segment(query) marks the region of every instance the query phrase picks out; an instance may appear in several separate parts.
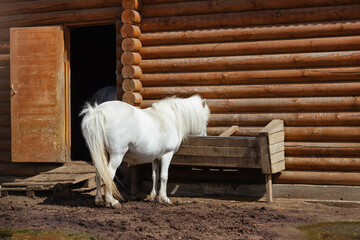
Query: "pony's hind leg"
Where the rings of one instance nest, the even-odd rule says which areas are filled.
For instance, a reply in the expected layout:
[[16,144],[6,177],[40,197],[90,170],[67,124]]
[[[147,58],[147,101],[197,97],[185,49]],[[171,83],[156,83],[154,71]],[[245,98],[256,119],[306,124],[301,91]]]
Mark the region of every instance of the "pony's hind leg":
[[161,178],[159,196],[159,202],[171,204],[171,202],[169,198],[167,196],[166,190],[167,188],[168,172],[169,167],[171,160],[173,156],[173,152],[170,152],[162,156],[161,161]]
[[104,200],[101,194],[101,185],[102,187],[101,179],[96,171],[95,182],[96,180],[96,188],[95,205],[98,206],[105,206]]
[[150,194],[150,201],[155,201],[157,193],[157,187],[159,179],[159,161],[160,160],[156,159],[152,162],[152,176],[153,186],[152,190]]
[[[111,154],[110,159],[108,166],[109,173],[112,180],[113,180],[116,173],[117,168],[119,167],[123,159],[124,154],[113,154],[115,153]],[[116,207],[119,205],[119,201],[114,198],[111,190],[105,186],[105,198],[106,206]]]

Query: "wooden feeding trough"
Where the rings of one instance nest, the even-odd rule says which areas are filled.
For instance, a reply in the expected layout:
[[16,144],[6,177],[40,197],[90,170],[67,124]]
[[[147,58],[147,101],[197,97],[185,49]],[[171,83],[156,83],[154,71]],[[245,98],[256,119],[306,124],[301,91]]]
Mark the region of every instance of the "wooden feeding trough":
[[[285,169],[284,142],[284,125],[282,120],[272,120],[267,126],[260,130],[258,136],[254,137],[211,136],[201,137],[190,137],[182,143],[181,147],[172,160],[172,164],[182,165],[231,168],[251,168],[262,169],[262,173],[265,174],[266,190],[266,198],[268,203],[273,202],[272,191],[272,175]],[[236,127],[232,127],[222,135],[230,135],[235,131],[236,133]]]

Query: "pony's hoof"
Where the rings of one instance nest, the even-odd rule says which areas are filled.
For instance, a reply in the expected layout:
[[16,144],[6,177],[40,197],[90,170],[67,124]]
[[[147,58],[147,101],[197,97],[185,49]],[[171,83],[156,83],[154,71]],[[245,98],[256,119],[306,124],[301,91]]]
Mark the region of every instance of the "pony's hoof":
[[111,208],[116,209],[120,209],[122,207],[120,203],[118,201],[117,203],[111,204]]
[[104,201],[102,200],[95,200],[95,206],[98,207],[105,207],[106,206]]
[[166,197],[167,198],[163,198],[159,199],[159,202],[165,204],[170,204],[168,205],[172,204],[171,200],[170,199]]
[[153,197],[150,195],[148,195],[144,200],[144,201],[149,202],[158,202],[158,200],[156,196],[154,197]]

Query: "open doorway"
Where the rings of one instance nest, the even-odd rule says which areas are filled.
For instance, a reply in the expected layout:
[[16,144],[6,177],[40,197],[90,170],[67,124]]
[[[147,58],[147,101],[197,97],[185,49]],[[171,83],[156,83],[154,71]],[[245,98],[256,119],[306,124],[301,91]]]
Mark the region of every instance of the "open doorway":
[[105,86],[116,85],[116,34],[115,25],[105,25],[107,26],[79,27],[70,29],[70,48],[71,55],[70,59],[71,75],[71,160],[79,160],[92,161],[82,135],[80,126],[81,120],[78,115],[86,101],[89,101],[97,90]]

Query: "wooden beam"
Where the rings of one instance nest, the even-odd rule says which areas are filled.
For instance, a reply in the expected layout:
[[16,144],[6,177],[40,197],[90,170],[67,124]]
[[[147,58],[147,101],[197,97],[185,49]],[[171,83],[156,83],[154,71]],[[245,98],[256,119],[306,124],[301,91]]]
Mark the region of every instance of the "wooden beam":
[[215,113],[211,114],[209,121],[209,126],[220,126],[239,125],[250,126],[248,125],[258,126],[262,126],[264,125],[273,119],[282,119],[287,126],[297,126],[301,125],[310,126],[331,126],[354,125],[360,125],[360,121],[359,120],[360,116],[360,112],[322,112],[304,113],[293,112],[289,113],[234,113]]
[[[360,91],[360,82],[347,82],[343,83],[326,83],[304,84],[276,84],[242,85],[193,86],[186,86],[182,87],[178,86],[164,87],[148,87],[144,86],[141,91],[141,93],[145,99],[160,99],[176,95],[184,97],[189,97],[195,94],[199,94],[204,98],[210,99],[215,98],[215,99],[222,98],[251,98],[256,97],[260,98],[262,97],[266,98],[275,97],[312,97],[319,96],[317,97],[330,96],[356,96]],[[140,66],[142,70],[144,69]]]
[[135,25],[131,24],[123,24],[123,26],[121,28],[121,36],[124,38],[139,38],[140,34],[141,36],[141,31],[139,27]]
[[[252,1],[242,0],[235,1],[231,0],[217,0],[213,1],[193,1],[170,3],[163,3],[144,5],[141,11],[144,17],[156,17],[177,16],[184,15],[207,14],[213,13],[236,12],[255,11],[271,9],[302,8],[300,7],[328,6],[330,5],[355,4],[359,2],[355,0],[345,0],[341,1],[331,0],[314,1],[308,0],[293,1],[281,0],[275,1],[257,0],[255,5]],[[128,8],[123,4],[124,9]]]
[[173,45],[169,46],[165,45],[155,46],[144,46],[140,51],[141,56],[145,59],[168,58],[198,57],[221,56],[241,55],[260,54],[289,53],[311,52],[357,50],[360,40],[360,36],[345,36],[340,37],[317,38],[301,39],[292,39],[264,41],[228,42],[224,42],[191,44]]
[[257,169],[261,168],[261,163],[254,158],[244,157],[246,158],[232,157],[215,157],[193,156],[184,156],[175,154],[171,162],[172,165],[198,166],[207,167],[212,166],[210,167],[231,168],[252,168]]
[[230,128],[219,135],[221,137],[226,137],[230,136],[235,133],[238,129],[238,126],[234,126],[230,127]]
[[227,28],[193,30],[183,30],[159,32],[154,32],[142,33],[139,37],[142,43],[146,46],[156,45],[192,43],[202,43],[221,42],[242,41],[276,39],[290,39],[299,38],[322,37],[334,36],[355,35],[360,34],[360,20],[348,20],[346,21],[336,21],[305,23],[293,24],[286,23],[279,25],[274,25],[250,26]]
[[[337,158],[344,158],[346,159],[350,157],[356,156],[360,156],[360,142],[286,142],[285,145],[286,155],[293,158],[302,157],[308,158],[312,156],[317,156],[319,159],[328,157]],[[344,160],[344,163],[348,161]],[[335,162],[340,162],[339,160]],[[349,164],[344,164],[347,165]]]
[[122,69],[122,77],[125,79],[139,79],[141,77],[142,73],[142,71],[140,67],[135,65],[124,65]]
[[136,52],[134,52],[124,51],[121,57],[121,63],[124,65],[139,65],[140,61],[141,63],[142,58],[140,54]]
[[166,85],[179,86],[204,85],[223,84],[221,85],[230,84],[248,84],[263,83],[267,84],[272,83],[294,83],[298,82],[305,83],[352,80],[355,79],[360,78],[360,67],[352,66],[348,67],[313,68],[293,69],[258,70],[226,71],[210,72],[206,71],[202,72],[158,73],[143,74],[140,79],[144,86],[161,86]]
[[145,32],[187,29],[216,28],[231,27],[267,24],[298,23],[322,21],[348,20],[357,19],[360,8],[360,5],[331,6],[304,8],[269,10],[245,12],[225,13],[200,15],[151,18],[144,18],[141,23],[140,28]]
[[121,19],[124,24],[137,24],[141,22],[141,16],[139,12],[134,10],[128,9],[127,9],[122,12]]
[[286,158],[286,168],[289,170],[301,170],[332,171],[360,171],[360,158],[358,157],[326,156],[328,157],[310,156],[298,156],[296,157],[292,156]]
[[125,79],[122,83],[122,87],[123,91],[128,92],[139,92],[142,88],[142,86],[141,81],[140,81],[137,79]]
[[357,51],[345,51],[343,52],[331,52],[309,53],[280,54],[270,55],[259,55],[216,57],[190,58],[161,59],[151,60],[145,60],[141,61],[140,66],[144,73],[166,72],[207,71],[208,69],[217,70],[240,70],[261,69],[295,68],[320,67],[355,65],[360,61],[360,53]]
[[[356,97],[303,97],[299,98],[295,97],[293,98],[259,98],[237,99],[208,99],[207,103],[212,113],[222,113],[245,112],[260,112],[264,113],[279,112],[294,112],[292,111],[301,112],[312,112],[317,111],[321,112],[326,111],[338,111],[340,108],[343,111],[360,111],[360,98]],[[144,100],[141,104],[140,108],[146,108],[151,106],[151,105],[158,100]],[[222,134],[220,132],[216,135]]]

